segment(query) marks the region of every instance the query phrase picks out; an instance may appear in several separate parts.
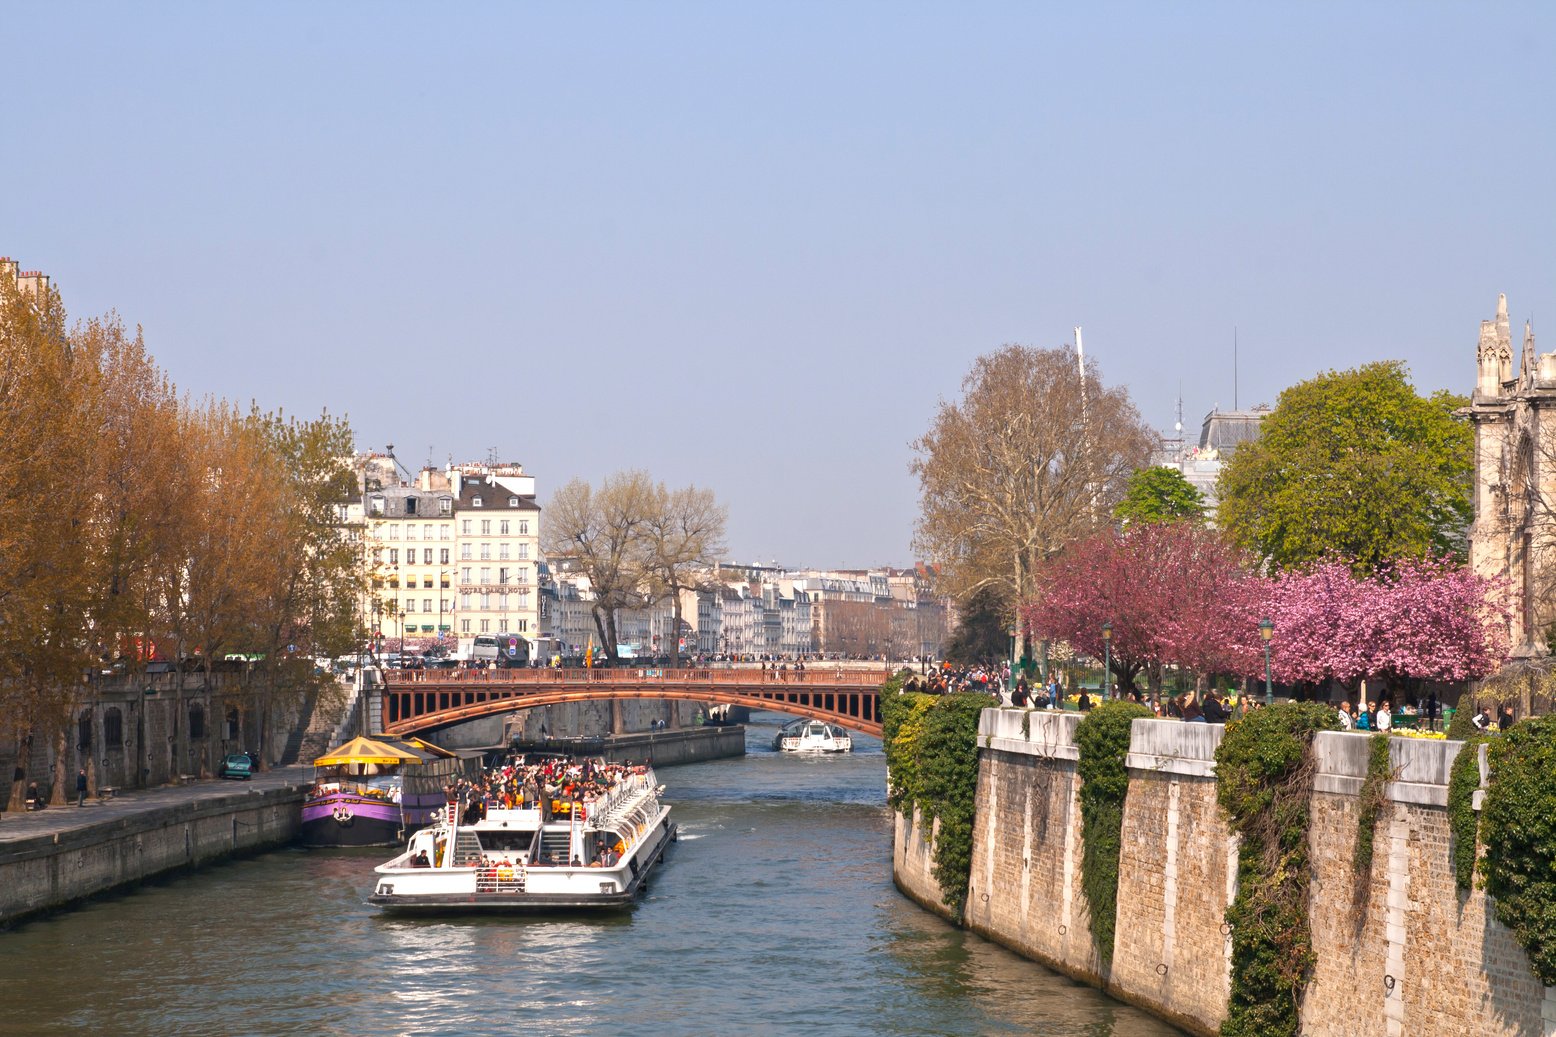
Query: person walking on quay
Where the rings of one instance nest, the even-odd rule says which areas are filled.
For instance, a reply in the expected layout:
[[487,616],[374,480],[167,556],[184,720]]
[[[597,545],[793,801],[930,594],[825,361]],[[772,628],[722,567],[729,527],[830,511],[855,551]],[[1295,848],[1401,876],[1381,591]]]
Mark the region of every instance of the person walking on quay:
[[83,807],[88,789],[88,780],[85,768],[80,768],[76,780],[76,788],[78,796],[78,808]]

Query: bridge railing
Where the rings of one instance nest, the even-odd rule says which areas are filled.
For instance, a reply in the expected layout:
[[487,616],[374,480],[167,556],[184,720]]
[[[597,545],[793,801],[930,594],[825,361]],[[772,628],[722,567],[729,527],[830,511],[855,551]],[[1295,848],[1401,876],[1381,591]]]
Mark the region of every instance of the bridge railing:
[[704,668],[659,668],[655,667],[466,669],[392,670],[385,674],[387,684],[399,687],[410,685],[521,685],[554,687],[558,685],[621,684],[639,685],[657,683],[678,685],[703,684],[713,687],[764,685],[878,688],[891,674],[889,670],[844,669],[819,665],[799,671]]

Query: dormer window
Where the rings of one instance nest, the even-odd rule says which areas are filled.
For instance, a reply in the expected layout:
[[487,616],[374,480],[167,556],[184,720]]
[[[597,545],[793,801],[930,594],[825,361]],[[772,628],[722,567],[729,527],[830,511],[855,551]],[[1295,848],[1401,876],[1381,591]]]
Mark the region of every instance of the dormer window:
[[510,496],[508,503],[509,508],[515,508],[519,506],[519,500],[517,496]]
[[405,507],[407,515],[413,515],[417,514],[416,506],[417,502],[416,498],[410,497],[405,498]]
[[452,514],[452,499],[448,497],[441,497],[438,502],[439,506],[439,514],[446,516]]
[[385,499],[382,495],[376,495],[370,498],[369,509],[371,514],[378,516],[384,515]]
[[483,501],[481,497],[477,496],[472,498],[472,507],[476,507],[478,508],[483,506]]

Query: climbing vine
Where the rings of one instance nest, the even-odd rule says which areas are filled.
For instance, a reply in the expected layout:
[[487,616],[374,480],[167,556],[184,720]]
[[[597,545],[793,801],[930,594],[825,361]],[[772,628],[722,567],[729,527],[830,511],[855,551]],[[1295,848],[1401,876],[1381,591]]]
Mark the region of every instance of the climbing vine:
[[1510,929],[1529,957],[1533,973],[1546,986],[1556,985],[1556,715],[1521,720],[1488,747],[1489,780],[1481,811],[1480,830],[1486,852],[1478,864],[1484,890],[1492,897],[1496,918]]
[[1385,785],[1391,777],[1389,739],[1388,734],[1380,733],[1371,736],[1367,772],[1360,791],[1358,821],[1353,854],[1353,872],[1355,880],[1354,901],[1358,908],[1363,907],[1371,874],[1377,821],[1385,801]]
[[989,696],[978,694],[930,695],[899,691],[902,682],[896,677],[881,690],[881,711],[890,785],[887,801],[898,811],[910,816],[916,807],[924,825],[931,828],[939,821],[933,849],[933,873],[948,909],[959,919],[965,904],[970,875],[978,761],[977,731],[980,712],[990,705]]
[[1450,828],[1453,839],[1453,862],[1456,888],[1461,892],[1469,892],[1472,887],[1477,851],[1479,816],[1473,805],[1474,793],[1480,788],[1479,745],[1489,740],[1485,735],[1473,735],[1466,739],[1451,767],[1447,796],[1447,806]]
[[1083,839],[1082,884],[1087,899],[1091,932],[1102,963],[1111,962],[1114,942],[1124,800],[1129,786],[1125,758],[1129,748],[1132,720],[1153,715],[1149,709],[1131,702],[1110,702],[1086,714],[1076,729]]
[[1238,859],[1238,893],[1225,918],[1232,931],[1233,958],[1228,1013],[1221,1030],[1223,1037],[1291,1037],[1298,1033],[1298,1005],[1314,964],[1309,915],[1309,893],[1312,879],[1308,843],[1311,808],[1313,761],[1311,745],[1314,732],[1337,728],[1337,713],[1327,705],[1316,703],[1285,703],[1253,711],[1228,724],[1217,753],[1218,801],[1241,840]]

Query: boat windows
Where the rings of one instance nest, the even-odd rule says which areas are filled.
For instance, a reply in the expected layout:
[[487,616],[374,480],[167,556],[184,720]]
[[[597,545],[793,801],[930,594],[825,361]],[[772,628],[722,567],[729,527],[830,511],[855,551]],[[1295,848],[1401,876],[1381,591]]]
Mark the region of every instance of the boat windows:
[[525,852],[530,850],[534,837],[534,830],[482,830],[477,833],[482,850],[488,852],[502,852],[506,853]]

